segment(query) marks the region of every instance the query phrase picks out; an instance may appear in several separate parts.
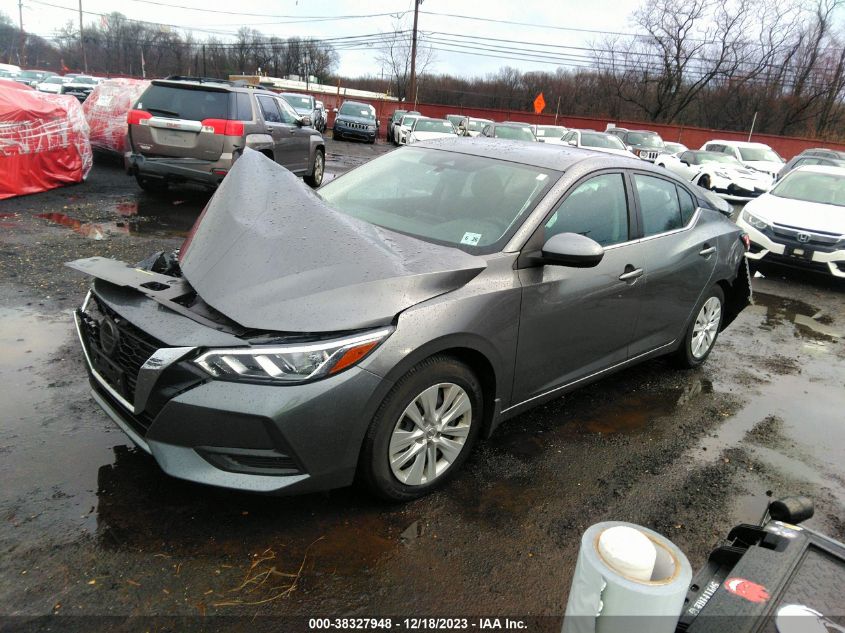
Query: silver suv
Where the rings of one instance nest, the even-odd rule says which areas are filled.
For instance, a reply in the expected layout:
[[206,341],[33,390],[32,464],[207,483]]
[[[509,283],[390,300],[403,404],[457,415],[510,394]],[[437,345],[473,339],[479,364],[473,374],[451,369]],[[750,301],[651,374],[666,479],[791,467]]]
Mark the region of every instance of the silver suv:
[[163,191],[172,183],[191,182],[213,187],[219,184],[246,148],[255,149],[305,180],[314,189],[322,183],[325,164],[325,145],[322,135],[312,127],[310,117],[300,115],[282,98],[270,91],[216,79],[172,77],[165,80],[154,80],[129,113],[125,165],[128,173],[135,176],[140,187],[148,191]]

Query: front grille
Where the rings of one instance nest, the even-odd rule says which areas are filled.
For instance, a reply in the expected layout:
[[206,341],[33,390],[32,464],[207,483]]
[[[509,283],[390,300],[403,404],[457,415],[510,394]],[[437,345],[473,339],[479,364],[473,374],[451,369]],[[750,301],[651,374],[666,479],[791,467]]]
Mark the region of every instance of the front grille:
[[91,383],[97,394],[105,400],[115,411],[119,412],[121,418],[140,436],[144,437],[149,429],[153,421],[152,416],[145,412],[134,414],[128,410],[105,389],[97,381],[92,379]]
[[658,153],[655,151],[640,151],[639,154],[640,157],[647,160],[655,160],[657,157]]
[[[840,236],[832,234],[814,231],[809,231],[793,227],[781,225],[772,225],[770,238],[775,242],[795,248],[799,248],[810,249],[825,252],[831,252],[840,248],[838,244],[840,240]],[[801,241],[797,238],[799,233],[804,233],[810,236],[808,241]]]
[[[94,370],[119,394],[129,403],[134,403],[136,383],[141,366],[159,349],[165,346],[161,342],[141,330],[127,321],[92,294],[85,311],[78,311],[84,342]],[[114,324],[118,333],[116,345],[112,351],[103,349],[101,338],[101,329],[105,320],[109,320]]]
[[369,129],[369,125],[355,122],[344,122],[341,124],[350,129],[363,130],[365,131]]

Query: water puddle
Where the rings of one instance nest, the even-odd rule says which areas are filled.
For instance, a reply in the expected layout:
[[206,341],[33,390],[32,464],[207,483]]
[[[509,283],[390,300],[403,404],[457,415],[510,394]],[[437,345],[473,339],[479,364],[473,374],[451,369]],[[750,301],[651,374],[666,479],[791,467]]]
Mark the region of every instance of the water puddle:
[[763,320],[759,328],[769,331],[789,323],[793,324],[796,337],[825,342],[830,341],[837,341],[843,337],[843,332],[837,328],[831,327],[832,317],[812,306],[800,300],[786,298],[760,293],[754,293],[754,306],[763,309]]
[[191,194],[183,198],[158,198],[141,194],[136,198],[107,201],[103,207],[103,217],[94,219],[81,219],[81,216],[88,216],[91,212],[76,212],[71,208],[61,212],[40,213],[36,216],[54,225],[65,227],[83,237],[94,240],[102,240],[116,236],[185,237],[208,199],[207,195]]
[[62,357],[70,352],[68,345],[73,335],[69,312],[51,313],[32,307],[1,307],[0,312],[0,400],[3,404],[3,420],[0,426],[0,480],[0,507],[15,542],[24,543],[48,532],[59,541],[72,536],[76,531],[93,529],[96,482],[90,464],[106,458],[116,436],[110,437],[91,422],[92,408],[78,405],[86,390],[84,378],[67,369],[75,365]]

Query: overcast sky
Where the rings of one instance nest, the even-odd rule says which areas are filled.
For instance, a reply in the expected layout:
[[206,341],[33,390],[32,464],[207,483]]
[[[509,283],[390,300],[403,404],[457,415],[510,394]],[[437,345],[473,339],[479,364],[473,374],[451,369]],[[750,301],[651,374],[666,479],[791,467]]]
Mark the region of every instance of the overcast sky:
[[[83,0],[83,10],[98,13],[120,12],[129,18],[215,31],[232,34],[240,26],[247,25],[268,35],[325,38],[391,32],[395,20],[388,16],[330,21],[302,21],[315,16],[330,17],[392,12],[405,15],[409,29],[414,0],[278,0],[274,3],[261,0],[172,0],[173,4],[206,9],[291,17],[270,17],[226,14],[156,5],[143,0]],[[419,27],[421,31],[469,35],[553,45],[582,46],[601,36],[586,32],[555,29],[550,27],[563,27],[575,29],[629,32],[635,30],[630,22],[630,13],[640,4],[639,0],[510,0],[424,0],[420,11],[479,17],[544,25],[536,27],[468,20],[421,13]],[[554,70],[555,64],[502,59],[441,50],[435,53],[435,64],[429,71],[471,76],[482,75],[508,65],[525,70]],[[70,20],[78,21],[76,0],[24,0],[23,18],[25,31],[48,37]],[[340,51],[340,74],[350,76],[370,74],[379,75],[381,71],[372,50]],[[18,17],[17,0],[0,0],[0,9],[17,23]],[[85,23],[101,20],[98,16],[85,15]],[[197,30],[194,34],[201,39],[209,33]],[[41,2],[64,7],[68,10],[47,6]],[[169,0],[155,0],[164,4]]]

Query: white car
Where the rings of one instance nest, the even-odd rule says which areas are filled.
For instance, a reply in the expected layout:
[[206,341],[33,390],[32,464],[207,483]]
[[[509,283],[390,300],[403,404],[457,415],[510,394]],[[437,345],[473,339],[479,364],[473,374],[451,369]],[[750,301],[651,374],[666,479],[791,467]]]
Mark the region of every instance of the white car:
[[791,171],[769,191],[747,204],[737,220],[737,224],[747,232],[752,245],[746,257],[753,261],[765,260],[796,266],[805,266],[829,273],[836,277],[845,278],[845,167],[805,166]]
[[535,125],[531,128],[539,141],[551,144],[564,144],[562,136],[563,137],[569,129],[563,126],[547,125]]
[[763,143],[720,140],[712,140],[702,145],[701,150],[719,152],[732,156],[746,166],[769,174],[773,181],[784,164],[784,160],[769,146]]
[[57,94],[61,92],[61,87],[72,81],[72,78],[57,76],[51,76],[42,81],[35,86],[38,91]]
[[611,134],[589,130],[569,130],[563,137],[563,143],[571,146],[624,156],[639,160],[639,157],[627,149],[623,142],[617,137]]
[[687,150],[678,154],[665,154],[658,156],[655,165],[663,167],[687,180],[713,192],[727,200],[734,201],[745,201],[753,199],[769,190],[772,185],[772,178],[766,174],[746,167],[730,155],[715,152]]
[[394,142],[398,145],[402,145],[407,144],[410,131],[414,123],[421,115],[419,114],[405,114],[401,119],[397,125],[394,125]]
[[483,128],[494,121],[486,119],[469,117],[465,117],[460,123],[458,127],[458,134],[461,136],[472,137],[476,137],[480,135]]
[[421,141],[430,140],[440,138],[446,138],[456,136],[457,132],[451,122],[445,119],[439,119],[424,117],[418,117],[414,122],[408,137],[407,142],[409,144]]

